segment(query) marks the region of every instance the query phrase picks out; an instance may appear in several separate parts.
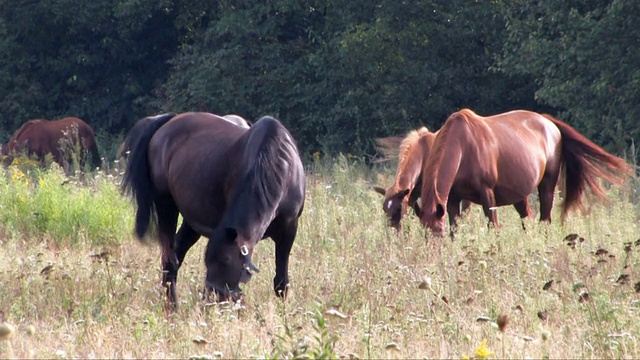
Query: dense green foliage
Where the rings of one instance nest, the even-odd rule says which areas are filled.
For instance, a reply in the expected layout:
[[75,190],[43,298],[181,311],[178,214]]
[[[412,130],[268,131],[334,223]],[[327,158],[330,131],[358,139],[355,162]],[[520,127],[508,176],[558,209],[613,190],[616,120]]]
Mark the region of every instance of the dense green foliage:
[[637,64],[639,31],[635,26],[640,6],[631,0],[595,1],[478,1],[458,0],[436,1],[293,0],[241,1],[97,0],[89,2],[54,0],[45,2],[0,0],[0,136],[4,141],[19,125],[30,118],[74,115],[86,119],[105,138],[124,133],[140,117],[166,111],[204,110],[220,114],[236,113],[253,120],[267,114],[280,118],[292,131],[305,155],[320,151],[371,154],[373,137],[400,134],[421,124],[437,129],[450,113],[464,106],[486,115],[521,108],[555,113],[612,151],[621,152],[640,134],[635,124],[639,111],[634,102],[640,71]]

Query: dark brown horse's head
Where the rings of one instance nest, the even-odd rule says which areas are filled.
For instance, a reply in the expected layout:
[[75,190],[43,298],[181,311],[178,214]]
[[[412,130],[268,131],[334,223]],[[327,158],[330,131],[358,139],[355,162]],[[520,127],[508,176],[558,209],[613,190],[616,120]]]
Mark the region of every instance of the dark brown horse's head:
[[404,215],[406,215],[408,207],[408,196],[410,193],[410,189],[406,189],[395,191],[392,187],[386,190],[376,186],[373,190],[384,196],[383,209],[389,221],[389,225],[398,231],[401,231],[401,220]]
[[254,272],[259,272],[258,268],[252,263],[251,258],[255,242],[238,235],[236,229],[228,227],[219,227],[209,241],[205,255],[205,261],[207,268],[206,282],[205,283],[207,290],[214,291],[219,298],[224,300],[231,299],[235,300],[241,295],[241,291],[239,287],[239,283],[247,283],[250,279]]

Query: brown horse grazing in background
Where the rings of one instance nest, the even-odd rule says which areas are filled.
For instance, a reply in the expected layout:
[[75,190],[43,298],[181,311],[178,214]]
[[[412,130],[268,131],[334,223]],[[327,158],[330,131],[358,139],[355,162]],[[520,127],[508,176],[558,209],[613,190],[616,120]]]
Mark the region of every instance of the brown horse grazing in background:
[[[425,162],[430,155],[432,147],[438,132],[430,132],[425,126],[419,129],[410,131],[404,139],[400,142],[398,156],[398,164],[394,184],[387,189],[374,185],[374,190],[384,196],[383,209],[389,220],[389,225],[399,231],[401,230],[401,219],[406,213],[410,205],[419,219],[421,215],[421,211],[417,201],[420,197],[422,186],[422,170]],[[525,207],[516,207],[522,219],[529,217],[531,213],[527,197]],[[461,200],[461,207],[457,213],[453,212],[448,215],[454,216],[467,210],[472,203],[467,200]],[[392,152],[388,149],[382,149],[383,153],[388,154]],[[381,143],[377,145],[384,147]]]
[[31,119],[21,126],[2,149],[5,164],[10,164],[15,156],[24,150],[28,156],[34,156],[43,163],[47,154],[52,154],[54,160],[68,172],[71,160],[66,152],[75,151],[78,144],[88,157],[92,169],[100,166],[100,159],[93,129],[84,121],[76,117],[67,117],[62,119],[51,121],[43,119]]
[[[451,115],[440,130],[433,146],[433,150],[423,169],[421,223],[440,236],[444,234],[445,206],[449,214],[457,214],[460,201],[465,198],[482,205],[485,214],[497,228],[498,222],[494,207],[513,204],[520,208],[525,206],[527,197],[537,189],[540,201],[540,221],[550,221],[555,188],[561,171],[565,182],[565,196],[562,213],[563,219],[570,210],[582,206],[582,195],[588,186],[597,197],[604,198],[605,194],[597,182],[598,177],[616,184],[621,184],[625,175],[631,173],[631,167],[623,160],[606,152],[568,125],[550,116],[522,110],[513,111],[488,117],[479,116],[469,109],[464,109]],[[450,216],[451,231],[455,229],[455,216]]]
[[[145,121],[130,140],[132,146],[122,184],[123,190],[132,192],[137,204],[134,232],[141,240],[151,225],[156,227],[162,254],[163,284],[167,289],[168,304],[175,310],[177,306],[176,285],[177,273],[187,252],[202,235],[209,239],[205,254],[206,275],[205,288],[216,293],[222,298],[237,298],[240,294],[239,283],[246,283],[257,269],[250,260],[258,240],[271,237],[275,244],[275,265],[274,290],[278,296],[285,297],[289,282],[288,271],[289,255],[296,236],[299,217],[302,213],[305,197],[305,173],[293,138],[279,120],[265,116],[248,129],[233,124],[219,116],[207,113],[184,113],[179,115],[167,114]],[[176,230],[179,213],[183,218],[182,226],[176,235]]]

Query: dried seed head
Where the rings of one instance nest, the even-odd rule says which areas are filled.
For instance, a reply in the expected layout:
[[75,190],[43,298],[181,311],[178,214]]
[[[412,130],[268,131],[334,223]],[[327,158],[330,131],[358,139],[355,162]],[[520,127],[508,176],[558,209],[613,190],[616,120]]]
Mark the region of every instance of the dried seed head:
[[1,324],[0,325],[0,340],[5,340],[10,338],[13,336],[14,330],[13,326],[7,323],[3,323]]
[[509,318],[507,314],[502,314],[497,317],[497,321],[498,327],[501,332],[504,332],[506,328],[509,323]]
[[551,335],[550,331],[546,330],[543,330],[541,333],[541,337],[543,341],[547,341],[551,336]]
[[34,335],[36,331],[34,326],[32,325],[28,325],[25,330],[26,332],[29,336],[33,336]]

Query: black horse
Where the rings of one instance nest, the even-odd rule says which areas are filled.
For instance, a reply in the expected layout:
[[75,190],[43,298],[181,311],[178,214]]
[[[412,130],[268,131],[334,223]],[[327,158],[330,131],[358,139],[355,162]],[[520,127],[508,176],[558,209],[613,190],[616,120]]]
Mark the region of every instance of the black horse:
[[[254,247],[259,240],[269,237],[275,242],[276,272],[274,279],[274,290],[278,296],[285,297],[288,289],[288,261],[305,201],[305,174],[294,139],[279,121],[271,117],[263,117],[249,129],[237,126],[218,116],[207,113],[162,114],[140,124],[134,135],[129,133],[131,150],[122,184],[123,191],[132,193],[137,204],[135,233],[142,240],[151,226],[157,226],[157,236],[162,252],[163,284],[167,289],[167,301],[174,311],[177,307],[176,284],[177,272],[189,248],[202,236],[209,238],[205,254],[206,276],[205,289],[214,291],[221,299],[236,298],[241,294],[238,283],[246,283],[257,269],[250,261]],[[183,216],[183,224],[176,235],[178,213]]]

